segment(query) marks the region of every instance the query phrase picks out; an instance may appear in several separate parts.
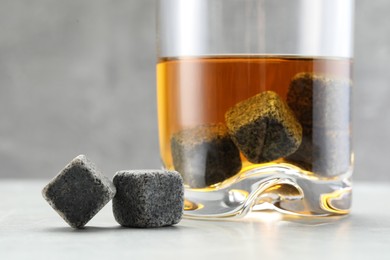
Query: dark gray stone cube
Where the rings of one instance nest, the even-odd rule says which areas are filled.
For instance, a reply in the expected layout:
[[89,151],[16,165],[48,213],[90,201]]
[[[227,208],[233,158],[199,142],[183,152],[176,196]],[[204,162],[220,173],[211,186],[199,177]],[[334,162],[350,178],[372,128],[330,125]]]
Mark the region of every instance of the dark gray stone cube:
[[260,163],[269,162],[289,155],[295,152],[301,144],[302,136],[302,128],[291,110],[287,105],[275,92],[269,91],[265,91],[239,103],[228,110],[225,115],[226,124],[234,142],[247,159],[253,163]]
[[344,130],[350,126],[350,109],[352,82],[348,79],[341,79],[318,74],[308,73],[303,72],[296,75],[291,81],[287,95],[287,103],[297,117],[302,126],[307,128],[309,127],[320,128],[330,130]]
[[91,162],[83,155],[80,155],[75,158],[51,181],[46,185],[42,191],[42,195],[58,214],[73,228],[81,228],[114,197],[116,190],[111,181],[103,175],[100,171],[96,169],[95,165]]
[[186,129],[185,129],[173,135],[171,139],[171,146],[173,162],[175,169],[182,174],[185,184],[193,188],[203,188],[223,181],[233,176],[239,172],[242,166],[239,150],[233,142],[226,128],[223,124],[208,124]]
[[291,81],[287,95],[287,102],[301,124],[303,129],[302,143],[296,152],[287,157],[286,161],[294,164],[321,176],[332,177],[345,173],[350,169],[351,161],[350,126],[350,99],[352,83],[349,79],[341,79],[313,73],[304,72],[296,75]]
[[113,211],[115,219],[120,225],[128,227],[136,227],[143,228],[167,226],[177,224],[182,218],[184,203],[184,190],[183,181],[181,176],[177,171],[154,170],[127,170],[117,172],[113,179],[117,192],[113,200]]

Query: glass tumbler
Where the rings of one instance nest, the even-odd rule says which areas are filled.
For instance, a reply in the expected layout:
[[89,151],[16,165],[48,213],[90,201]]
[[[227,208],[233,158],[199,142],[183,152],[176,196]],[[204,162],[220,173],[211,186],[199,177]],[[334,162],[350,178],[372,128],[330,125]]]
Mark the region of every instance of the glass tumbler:
[[158,51],[157,76],[158,116],[160,151],[163,167],[170,170],[176,170],[182,175],[185,185],[185,216],[190,218],[213,219],[240,217],[251,211],[272,210],[296,216],[327,216],[348,214],[351,203],[351,179],[353,167],[353,155],[351,147],[351,112],[353,28],[354,0],[158,0],[157,21],[157,47]]

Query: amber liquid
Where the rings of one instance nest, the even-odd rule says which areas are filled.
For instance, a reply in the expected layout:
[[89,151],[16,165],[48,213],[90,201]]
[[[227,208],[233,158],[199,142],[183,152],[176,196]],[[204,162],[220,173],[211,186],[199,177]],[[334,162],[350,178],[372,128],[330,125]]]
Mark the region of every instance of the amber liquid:
[[[225,114],[227,110],[239,102],[249,98],[261,92],[268,90],[276,92],[282,99],[286,100],[289,85],[293,77],[298,73],[305,72],[327,75],[340,78],[351,78],[351,59],[346,59],[285,56],[212,56],[204,57],[163,58],[159,60],[157,66],[157,83],[160,153],[163,164],[167,169],[174,169],[172,160],[170,139],[173,134],[182,130],[204,124],[215,123],[225,123]],[[242,156],[242,172],[254,166]]]

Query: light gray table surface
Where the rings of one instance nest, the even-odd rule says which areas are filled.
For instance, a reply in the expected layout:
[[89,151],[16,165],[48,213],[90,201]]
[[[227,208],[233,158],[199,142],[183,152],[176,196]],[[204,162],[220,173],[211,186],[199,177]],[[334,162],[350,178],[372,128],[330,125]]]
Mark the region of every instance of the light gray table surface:
[[278,214],[261,214],[256,217],[252,216],[239,221],[199,221],[183,219],[177,226],[152,229],[132,229],[120,227],[113,218],[110,203],[92,219],[84,230],[75,230],[69,227],[51,208],[41,196],[41,190],[46,182],[40,181],[22,181],[0,180],[0,259],[121,259],[296,259],[390,259],[390,205],[387,198],[390,198],[390,184],[354,183],[354,192],[353,211],[348,217],[317,220],[288,220]]

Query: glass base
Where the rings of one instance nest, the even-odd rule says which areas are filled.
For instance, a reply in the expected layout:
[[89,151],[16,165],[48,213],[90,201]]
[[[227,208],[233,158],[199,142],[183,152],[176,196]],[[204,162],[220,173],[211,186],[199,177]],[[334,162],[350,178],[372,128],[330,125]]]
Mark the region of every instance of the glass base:
[[352,191],[350,178],[352,173],[352,170],[340,176],[329,178],[325,178],[314,175],[307,172],[302,172],[300,169],[289,164],[282,163],[275,165],[267,166],[260,168],[249,168],[240,174],[214,186],[202,189],[196,189],[186,188],[185,195],[184,217],[195,219],[208,219],[241,218],[251,212],[275,210],[281,213],[293,216],[314,216],[316,217],[342,215],[348,214],[351,206]]

